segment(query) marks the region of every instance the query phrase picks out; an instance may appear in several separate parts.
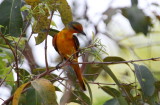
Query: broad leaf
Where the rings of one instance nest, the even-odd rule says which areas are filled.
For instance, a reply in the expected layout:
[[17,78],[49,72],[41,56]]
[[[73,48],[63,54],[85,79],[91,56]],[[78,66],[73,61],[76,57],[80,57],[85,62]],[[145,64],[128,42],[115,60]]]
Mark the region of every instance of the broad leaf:
[[12,68],[7,66],[11,64],[12,61],[13,63],[14,58],[12,53],[10,53],[12,52],[6,49],[1,49],[4,51],[0,52],[0,78],[4,79],[5,77],[5,82],[10,85],[13,86],[14,84],[14,79],[12,70],[14,69],[10,69]]
[[[133,96],[130,94],[130,91],[126,91],[125,88],[124,86],[123,88],[123,84],[122,86],[120,82],[111,70],[108,66],[103,64],[103,66],[102,66],[105,72],[107,72],[114,81],[122,91],[121,93],[123,93],[127,99],[130,99],[128,100],[134,102]],[[123,105],[123,102],[127,102],[123,99],[123,97],[121,97],[122,99],[122,105]],[[119,104],[121,105],[121,103]],[[121,99],[120,98],[120,100],[121,100]]]
[[11,0],[13,1],[11,9],[10,17],[9,32],[11,36],[16,36],[16,37],[21,35],[22,28],[23,24],[22,18],[20,10],[21,6],[21,0]]
[[[109,56],[105,58],[104,57],[103,62],[117,62],[124,61],[126,60],[122,58],[117,56]],[[128,66],[130,65],[126,63]],[[109,64],[108,63],[108,65],[109,65]]]
[[117,90],[108,86],[102,86],[101,89],[113,97],[119,97],[120,96],[120,92]]
[[[104,57],[103,62],[117,62],[117,64],[120,64],[118,63],[122,61],[126,61],[126,60],[120,57],[116,56],[109,56],[105,58]],[[126,64],[130,67],[131,66],[127,63],[124,64]],[[109,63],[108,65],[110,65]]]
[[44,33],[38,33],[38,36],[35,37],[36,45],[37,45],[43,42],[46,38],[46,34]]
[[61,16],[62,21],[64,25],[66,25],[70,22],[73,21],[72,13],[71,9],[66,0],[58,0],[57,3],[57,5],[58,3],[57,8]]
[[1,69],[3,72],[3,78],[5,78],[6,76],[5,82],[10,85],[12,86],[16,83],[14,83],[15,81],[14,80],[13,73],[11,67],[4,67]]
[[111,70],[107,65],[103,64],[102,67],[104,71],[108,73],[109,76],[110,74],[110,76],[119,87],[121,87],[121,84],[117,78]]
[[[6,30],[7,32],[5,33],[8,34],[9,32],[9,25],[10,17],[12,2],[14,1],[10,0],[4,0],[0,5],[0,14],[4,14],[0,16],[0,25],[5,26],[3,27],[6,27],[1,29],[4,34]],[[6,29],[7,26],[7,30]]]
[[131,0],[132,6],[135,5],[139,4],[138,3],[138,0]]
[[109,56],[105,58],[102,60],[105,62],[112,62],[125,61],[123,58],[115,56]]
[[84,77],[88,80],[89,80],[93,81],[96,80],[102,70],[102,67],[100,65],[96,64],[90,64],[92,65],[88,64],[90,65],[86,65],[86,67],[84,71],[86,72],[84,72],[85,76]]
[[105,102],[103,105],[120,105],[117,99],[113,98],[114,99],[111,99]]
[[[20,10],[21,6],[21,0],[5,0],[1,3],[0,8],[0,14],[4,14],[0,16],[0,25],[2,25],[7,28],[3,28],[2,31],[5,32],[5,31],[8,32],[4,34],[8,34],[8,33],[12,36],[13,36],[17,37],[21,35],[21,32],[23,24],[22,18]],[[8,30],[5,30],[6,29]]]
[[19,87],[15,92],[13,96],[13,98],[12,105],[19,105],[19,101],[21,94],[26,86],[29,86],[27,85],[31,83],[29,82],[28,82],[24,84]]
[[42,100],[42,102],[46,105],[57,105],[56,96],[55,92],[55,88],[51,82],[49,80],[45,79],[37,79],[31,82],[32,86],[33,86],[40,96]]
[[49,29],[49,35],[53,37],[55,36],[53,35],[57,35],[55,34],[59,33],[59,31],[55,29]]
[[91,102],[89,97],[82,91],[72,91],[68,90],[70,91],[66,91],[64,95],[62,97],[60,101],[60,104],[64,103],[62,104],[64,104],[68,103],[73,102],[77,103],[81,105],[91,105]]
[[128,104],[124,97],[122,96],[118,97],[117,99],[120,105],[128,105]]
[[153,26],[152,25],[150,17],[146,16],[142,10],[140,9],[135,5],[129,8],[122,9],[122,13],[129,21],[132,27],[136,33],[140,33],[141,32],[145,35],[147,36],[148,31],[149,33],[149,28]]
[[[79,98],[79,100],[78,100],[81,105],[87,105],[85,104],[90,105],[91,105],[91,101],[89,97],[82,91],[74,91],[74,95],[75,93]],[[75,95],[75,97],[76,97],[76,96]]]
[[134,64],[136,77],[137,77],[138,81],[140,84],[142,91],[145,96],[152,96],[154,94],[155,88],[154,83],[155,85],[155,80],[151,72],[150,71],[146,66]]
[[22,83],[26,83],[26,82],[30,81],[31,77],[30,79],[30,75],[28,71],[24,69],[19,68],[19,78]]
[[26,97],[26,104],[24,105],[41,105],[41,98],[40,97],[33,87],[31,87],[31,88],[27,90]]
[[125,98],[120,95],[120,96],[109,100],[104,103],[103,105],[128,105],[127,100],[126,102]]

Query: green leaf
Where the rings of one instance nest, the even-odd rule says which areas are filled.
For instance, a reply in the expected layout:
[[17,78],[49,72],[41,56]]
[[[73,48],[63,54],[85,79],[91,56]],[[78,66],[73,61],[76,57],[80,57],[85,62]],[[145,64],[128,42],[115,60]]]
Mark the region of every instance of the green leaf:
[[156,89],[159,91],[160,91],[160,81],[156,81],[155,84]]
[[96,80],[102,70],[102,67],[100,65],[96,64],[92,64],[90,65],[86,65],[86,67],[84,71],[86,72],[84,72],[85,76],[84,76],[89,82],[91,80],[92,81]]
[[[102,105],[128,105],[128,104],[124,97],[120,96],[115,98],[114,98],[107,101]],[[134,104],[133,103],[133,105],[134,105]]]
[[59,31],[55,29],[48,29],[50,30],[45,29],[38,33],[38,36],[35,37],[36,45],[37,45],[43,42],[46,38],[46,33],[48,30],[48,34],[53,37],[55,36],[53,35],[56,35]]
[[28,7],[26,6],[22,6],[20,10],[23,11],[28,10]]
[[143,94],[146,96],[152,96],[154,94],[155,88],[154,83],[155,85],[155,80],[152,74],[148,68],[146,66],[134,64],[136,77],[137,77],[138,81],[139,82],[142,89]]
[[32,86],[33,86],[40,96],[42,100],[45,105],[57,105],[56,96],[55,92],[55,88],[51,82],[49,80],[45,79],[37,79],[33,81],[31,81]]
[[26,95],[26,104],[24,105],[41,105],[41,98],[40,97],[33,87],[32,87],[28,89]]
[[[105,58],[104,57],[103,62],[115,62],[126,61],[126,60],[120,57],[116,56],[109,56]],[[129,66],[129,64],[127,62],[126,64]],[[108,63],[108,65],[109,65],[109,64]]]
[[[57,28],[57,26],[55,22],[53,21],[51,21],[51,25],[56,27]],[[57,31],[58,31],[59,30],[57,30]]]
[[[13,50],[14,50],[15,44],[16,43],[18,43],[18,51],[22,51],[24,48],[27,41],[28,40],[24,37],[21,37],[21,38],[7,35],[4,36],[7,41],[8,42],[9,42]],[[10,49],[8,45],[7,46],[5,42],[3,46],[3,42],[2,45],[0,45],[1,46],[5,48],[6,48]]]
[[91,101],[91,105],[93,104],[93,98],[91,89],[87,81],[85,80],[84,80],[86,85],[87,85],[88,90],[90,97]]
[[57,35],[55,34],[59,33],[59,31],[55,29],[49,29],[49,35],[53,37],[55,36],[53,35]]
[[68,90],[70,91],[65,91],[65,93],[62,97],[60,101],[60,105],[63,103],[63,105],[65,101],[66,103],[64,104],[68,103],[73,102],[77,103],[81,105],[91,105],[91,102],[89,97],[82,91],[74,91]]
[[102,67],[105,72],[107,72],[114,81],[120,88],[121,86],[121,84],[117,78],[111,70],[107,65],[103,64]]
[[4,26],[0,25],[0,28],[4,28]]
[[30,79],[30,75],[28,71],[24,69],[19,68],[19,79],[24,83],[25,83],[29,81],[30,81],[31,77]]
[[[36,75],[40,73],[42,73],[46,71],[46,68],[35,68],[32,73]],[[55,67],[49,67],[49,70],[55,69]]]
[[114,99],[111,99],[105,102],[103,105],[120,105],[117,99],[113,98]]
[[117,90],[108,86],[102,86],[101,89],[113,97],[119,97],[120,96],[120,92]]
[[[6,71],[6,65],[7,67],[5,60],[4,62],[4,57],[2,57],[6,55],[2,53],[2,55],[0,52],[0,75],[3,75],[4,71]],[[7,71],[8,71],[8,70],[7,69]]]
[[131,6],[133,7],[127,8],[122,9],[122,13],[129,21],[132,27],[136,33],[140,33],[141,32],[145,35],[147,36],[148,31],[149,33],[149,28],[153,26],[152,25],[150,17],[146,16],[143,11],[136,6]]
[[80,104],[83,105],[87,105],[85,104],[90,105],[91,105],[91,101],[89,97],[82,91],[74,91],[74,93],[78,96],[80,96],[78,97],[82,100],[79,100]]
[[61,88],[55,86],[55,91],[63,92],[59,89]]
[[120,105],[128,105],[128,104],[124,97],[122,96],[118,97],[117,99]]
[[136,89],[135,88],[132,84],[126,84],[124,83],[120,85],[130,94],[131,95],[132,95],[131,92],[132,89]]
[[121,93],[127,98],[125,99],[129,102],[133,102],[132,103],[136,104],[136,103],[135,99],[131,93],[133,92],[130,90],[135,89],[134,85],[133,87],[132,84],[123,84],[125,83],[121,84],[121,88],[122,87],[124,91]]
[[[126,60],[120,57],[116,56],[109,56],[105,58],[104,57],[103,62],[117,62],[118,65],[118,62],[125,61],[126,61]],[[124,63],[127,65],[131,68],[129,64],[128,63]],[[109,65],[111,64],[106,64]]]
[[13,73],[11,67],[7,66],[11,64],[12,60],[14,60],[12,53],[11,54],[9,50],[6,51],[6,49],[2,49],[2,52],[0,52],[0,78],[3,79],[5,78],[5,82],[10,85],[13,86],[14,84],[14,80]]
[[12,105],[19,105],[19,100],[22,92],[26,86],[29,86],[27,85],[31,83],[29,82],[28,82],[24,84],[19,87],[15,92],[13,96],[13,98]]
[[120,57],[114,56],[109,56],[105,58],[104,57],[103,62],[113,62],[124,61],[126,60]]
[[131,0],[132,6],[136,5],[137,7],[138,3],[138,0]]
[[58,0],[57,3],[57,5],[58,3],[57,8],[61,16],[62,21],[64,25],[66,25],[70,22],[73,21],[72,13],[71,9],[66,0]]
[[[123,88],[123,84],[122,86],[120,82],[111,70],[107,65],[103,64],[102,66],[105,72],[107,72],[114,81],[118,86],[121,90],[121,93],[123,93],[127,99],[130,99],[128,100],[134,103],[134,101],[133,97],[128,90],[127,92],[124,86]],[[127,102],[125,101],[124,101],[123,97],[120,98],[122,98],[122,105],[124,105],[123,102]],[[121,99],[119,100],[121,101]],[[121,105],[121,103],[119,104]]]
[[[0,25],[5,26],[3,27],[7,27],[7,32],[6,34],[10,33],[9,32],[9,25],[10,15],[12,3],[12,0],[4,0],[0,5],[0,14],[4,14],[0,16]],[[5,28],[4,28],[1,29],[4,34],[6,30]]]
[[14,80],[13,73],[11,69],[11,67],[6,67],[2,69],[3,71],[3,73],[4,77],[2,78],[6,77],[5,82],[10,85],[13,86],[14,84]]
[[36,45],[37,45],[43,42],[46,38],[46,33],[38,33],[38,36],[35,37]]
[[11,10],[10,16],[9,31],[10,35],[13,36],[17,37],[21,35],[22,28],[23,24],[23,22],[20,10],[21,6],[21,0],[13,0]]
[[19,37],[17,36],[21,35],[21,32],[23,24],[22,18],[20,10],[21,4],[21,0],[5,0],[1,3],[0,8],[0,14],[2,14],[4,15],[1,15],[0,20],[0,25],[4,25],[2,26],[7,27],[7,32],[5,29],[2,29],[3,34],[6,31],[5,35],[6,34],[8,34],[8,33],[12,36]]

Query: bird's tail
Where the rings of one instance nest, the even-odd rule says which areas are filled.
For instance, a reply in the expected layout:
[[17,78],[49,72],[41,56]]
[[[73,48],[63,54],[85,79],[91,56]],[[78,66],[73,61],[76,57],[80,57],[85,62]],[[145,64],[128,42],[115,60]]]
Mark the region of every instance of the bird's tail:
[[82,74],[80,68],[78,64],[73,64],[71,65],[75,72],[81,87],[85,92],[86,89],[85,84],[84,83]]

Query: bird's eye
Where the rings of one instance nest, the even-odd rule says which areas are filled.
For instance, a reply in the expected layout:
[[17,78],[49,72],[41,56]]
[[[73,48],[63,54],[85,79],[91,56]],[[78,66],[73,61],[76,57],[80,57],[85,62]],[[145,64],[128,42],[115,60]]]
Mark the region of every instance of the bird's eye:
[[79,31],[79,29],[73,26],[73,29],[77,31]]

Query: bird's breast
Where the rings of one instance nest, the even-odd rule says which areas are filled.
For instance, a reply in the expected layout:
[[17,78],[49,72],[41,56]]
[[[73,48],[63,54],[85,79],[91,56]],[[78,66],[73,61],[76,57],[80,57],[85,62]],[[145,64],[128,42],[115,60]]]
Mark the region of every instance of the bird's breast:
[[56,42],[58,50],[61,55],[66,58],[69,58],[72,54],[76,53],[76,50],[73,37],[74,36],[70,37],[66,37],[65,34],[61,35],[61,34],[57,36],[57,44]]

